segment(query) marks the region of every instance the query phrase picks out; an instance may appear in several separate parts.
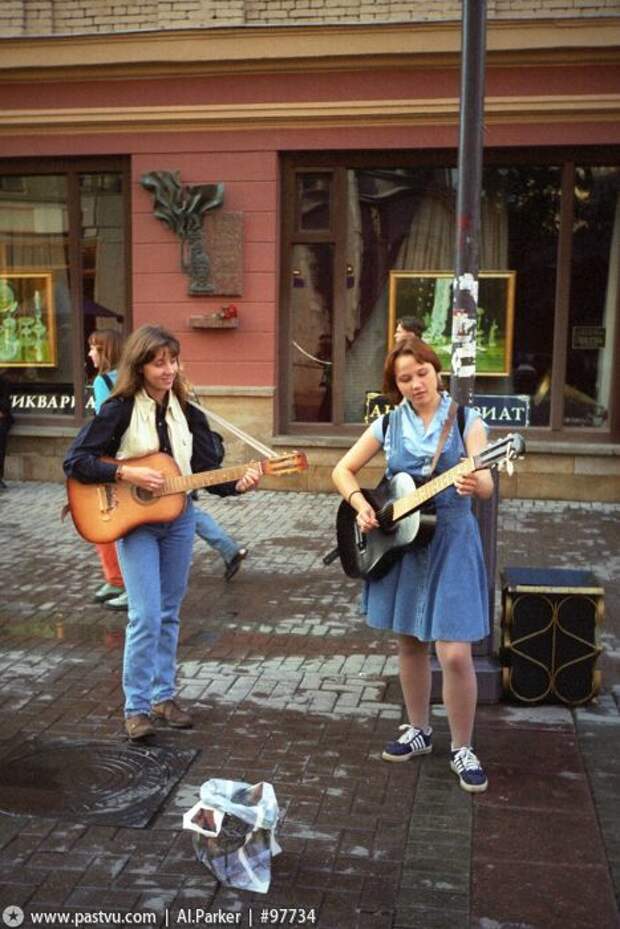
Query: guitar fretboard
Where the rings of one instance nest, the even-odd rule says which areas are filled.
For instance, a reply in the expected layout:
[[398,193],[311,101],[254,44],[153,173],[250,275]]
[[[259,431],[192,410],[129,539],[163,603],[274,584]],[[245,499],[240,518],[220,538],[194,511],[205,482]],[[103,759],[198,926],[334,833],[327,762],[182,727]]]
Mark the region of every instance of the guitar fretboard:
[[188,492],[202,488],[239,480],[246,472],[249,466],[263,473],[262,462],[251,462],[245,464],[219,470],[199,472],[191,475],[168,476],[165,480],[163,489],[155,495],[161,496],[183,492]]
[[393,502],[393,521],[397,521],[402,518],[445,489],[454,484],[458,477],[468,474],[476,470],[473,458],[464,459],[452,468],[403,497]]

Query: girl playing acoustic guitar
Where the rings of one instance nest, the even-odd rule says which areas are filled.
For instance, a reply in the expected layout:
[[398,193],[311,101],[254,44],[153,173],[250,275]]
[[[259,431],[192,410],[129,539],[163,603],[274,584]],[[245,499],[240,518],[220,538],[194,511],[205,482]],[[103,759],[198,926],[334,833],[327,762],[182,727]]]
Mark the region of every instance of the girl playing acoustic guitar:
[[[478,525],[471,511],[471,496],[490,498],[494,486],[489,470],[480,470],[463,477],[436,497],[437,528],[429,545],[407,550],[382,578],[367,581],[363,606],[369,626],[398,634],[400,678],[409,721],[399,738],[386,745],[381,758],[391,762],[401,762],[431,752],[432,731],[428,722],[431,685],[429,642],[434,642],[443,674],[443,695],[452,737],[451,766],[464,790],[476,793],[487,789],[487,777],[471,746],[477,695],[477,686],[470,644],[488,635],[488,590]],[[386,359],[384,390],[397,407],[390,412],[386,434],[382,417],[375,420],[333,470],[333,483],[357,513],[356,522],[362,533],[378,530],[376,514],[360,490],[356,475],[383,447],[390,477],[401,471],[419,479],[425,477],[450,407],[450,396],[441,391],[439,358],[429,346],[417,339],[406,338],[395,346]],[[486,445],[486,431],[481,419],[470,407],[466,410],[463,440],[454,421],[435,470],[440,474],[458,463],[461,456],[478,454]]]
[[[174,458],[182,474],[217,468],[210,431],[205,415],[187,401],[183,378],[179,374],[180,344],[172,334],[159,326],[143,325],[127,340],[120,363],[115,389],[92,422],[78,435],[63,464],[66,475],[85,483],[125,482],[155,493],[164,485],[164,476],[155,469],[122,463],[126,460],[162,451]],[[179,611],[187,586],[195,528],[195,514],[189,497],[184,511],[173,521],[140,525],[119,540],[117,548],[129,601],[129,620],[126,634],[123,670],[125,729],[131,741],[154,735],[152,716],[176,728],[191,728],[191,716],[174,701],[177,644],[179,635]],[[261,474],[250,467],[238,481],[213,487],[213,492],[223,495],[245,492],[257,486]],[[107,455],[118,459],[112,463],[100,460]]]

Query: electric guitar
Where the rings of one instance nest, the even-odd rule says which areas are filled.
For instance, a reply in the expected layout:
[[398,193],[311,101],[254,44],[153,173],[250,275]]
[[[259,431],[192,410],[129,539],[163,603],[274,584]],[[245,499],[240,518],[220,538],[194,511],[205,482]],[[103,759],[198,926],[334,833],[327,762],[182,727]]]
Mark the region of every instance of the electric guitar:
[[421,511],[422,507],[443,491],[454,484],[458,478],[478,470],[505,466],[510,474],[513,469],[512,461],[525,453],[525,442],[519,434],[509,434],[476,455],[465,458],[446,472],[418,487],[410,475],[403,472],[397,474],[390,480],[383,480],[374,490],[362,489],[362,494],[375,510],[379,528],[363,534],[356,524],[357,511],[345,501],[341,501],[337,515],[337,534],[338,552],[344,572],[354,578],[376,579],[383,576],[403,551],[415,545],[429,544],[437,522],[434,513]]
[[240,479],[250,466],[266,475],[281,476],[307,470],[308,464],[305,454],[296,451],[277,457],[226,468],[201,472],[186,476],[182,475],[174,459],[165,453],[160,452],[138,458],[117,461],[111,458],[102,458],[103,461],[131,466],[148,467],[160,472],[166,478],[160,490],[152,492],[126,482],[87,484],[72,478],[67,479],[68,506],[77,530],[88,542],[101,543],[116,541],[138,526],[147,523],[170,522],[182,514],[187,502],[187,494],[191,491]]

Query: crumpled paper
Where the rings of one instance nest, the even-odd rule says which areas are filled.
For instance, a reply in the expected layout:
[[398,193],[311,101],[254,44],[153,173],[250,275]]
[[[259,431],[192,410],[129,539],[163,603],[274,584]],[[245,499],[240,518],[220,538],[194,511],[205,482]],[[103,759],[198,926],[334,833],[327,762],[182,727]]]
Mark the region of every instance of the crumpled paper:
[[222,779],[210,779],[201,785],[200,801],[183,815],[183,828],[193,832],[192,838],[198,860],[208,867],[222,884],[240,889],[261,893],[268,892],[271,878],[271,858],[281,851],[274,835],[278,819],[278,804],[272,784],[261,782],[254,785]]

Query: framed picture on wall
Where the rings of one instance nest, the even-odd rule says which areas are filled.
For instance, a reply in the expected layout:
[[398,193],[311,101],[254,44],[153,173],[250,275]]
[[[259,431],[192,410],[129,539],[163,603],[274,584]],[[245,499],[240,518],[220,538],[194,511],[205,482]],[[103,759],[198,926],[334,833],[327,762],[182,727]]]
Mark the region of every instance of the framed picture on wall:
[[[446,373],[451,370],[452,332],[453,271],[391,271],[389,284],[388,345],[392,347],[396,321],[404,316],[414,316],[424,324],[423,338],[436,352]],[[486,271],[479,274],[479,289],[476,334],[476,374],[480,376],[506,376],[511,373],[516,275],[515,271]],[[468,341],[474,333],[463,331],[463,341]],[[464,316],[463,327],[468,330],[472,323]]]
[[56,323],[51,272],[11,272],[0,272],[0,367],[55,367],[57,362]]

